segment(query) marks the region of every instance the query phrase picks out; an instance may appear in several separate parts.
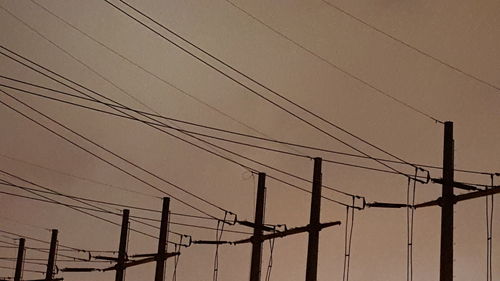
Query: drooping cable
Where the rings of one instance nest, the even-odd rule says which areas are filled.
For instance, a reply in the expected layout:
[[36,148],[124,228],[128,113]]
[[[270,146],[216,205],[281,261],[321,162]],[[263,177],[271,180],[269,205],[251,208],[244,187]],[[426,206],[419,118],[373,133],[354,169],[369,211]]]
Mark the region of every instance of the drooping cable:
[[[492,256],[493,247],[492,243],[493,231],[493,225],[494,203],[494,194],[486,196],[486,202],[485,206],[486,216],[486,223],[487,247],[486,245],[487,252],[486,256],[487,262],[486,260],[487,267],[486,276],[487,274],[486,281],[493,281],[493,273],[492,262],[493,254]],[[495,187],[494,186],[494,176],[495,175],[491,174],[491,188]]]
[[265,281],[270,281],[272,266],[273,268],[273,255],[275,244],[275,238],[271,238],[273,239],[269,239],[269,244],[270,250],[268,263],[266,271]]
[[[413,245],[414,223],[414,215],[415,209],[413,206],[415,205],[416,185],[416,181],[408,177],[406,203],[408,207],[406,208],[407,234],[407,266],[406,271],[407,277],[407,281],[413,281]],[[415,177],[417,174],[419,169],[415,169]]]
[[[344,249],[344,253],[343,276],[343,281],[349,281],[350,266],[351,252],[352,240],[354,220],[355,208],[347,205],[346,210],[345,226]],[[353,206],[355,202],[355,198],[353,198]]]
[[228,213],[226,212],[224,215],[224,220],[222,221],[218,221],[217,223],[217,227],[215,235],[216,237],[215,253],[214,258],[213,277],[213,281],[217,281],[218,280],[219,266],[219,247],[220,243],[218,243],[222,240],[222,236],[224,231],[225,222],[227,218]]
[[[177,271],[180,255],[175,255],[174,258],[174,267],[172,277],[172,281],[177,281]],[[181,246],[181,245],[183,241],[183,237],[181,237],[180,240],[179,244],[174,245],[174,252],[179,252],[180,254]]]

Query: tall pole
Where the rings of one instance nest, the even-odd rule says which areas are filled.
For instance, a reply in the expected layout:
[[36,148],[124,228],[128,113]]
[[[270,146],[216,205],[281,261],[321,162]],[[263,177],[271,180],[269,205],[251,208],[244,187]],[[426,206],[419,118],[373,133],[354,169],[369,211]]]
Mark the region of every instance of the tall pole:
[[314,165],[313,180],[312,193],[309,230],[308,249],[307,256],[306,281],[316,281],[317,279],[318,249],[319,245],[320,217],[321,197],[322,175],[321,170],[322,162],[322,158],[314,158]]
[[117,262],[116,269],[115,281],[123,281],[125,277],[125,264],[126,258],[128,237],[129,221],[129,215],[130,211],[128,209],[124,209],[123,211],[120,237],[119,246],[118,258]]
[[17,258],[15,272],[14,281],[20,281],[22,277],[22,273],[24,260],[25,244],[25,240],[24,238],[20,238],[19,242]]
[[169,206],[170,198],[164,196],[163,201],[162,216],[160,228],[160,237],[159,237],[156,265],[155,277],[155,281],[163,281],[165,273],[165,264],[167,256],[166,251],[167,240],[168,228],[168,224]]
[[261,277],[262,246],[262,242],[263,231],[261,226],[263,226],[264,220],[265,195],[266,191],[265,183],[266,174],[264,173],[259,173],[258,178],[258,184],[256,204],[255,215],[255,224],[252,245],[251,267],[250,276],[250,281],[260,281]]
[[454,177],[454,151],[453,128],[453,122],[447,121],[449,122],[445,122],[444,135],[443,167],[442,201],[441,208],[442,212],[441,217],[441,239],[440,272],[440,281],[453,281],[453,234],[454,212],[454,193],[453,189]]
[[50,246],[49,254],[46,272],[46,276],[45,280],[48,281],[54,280],[53,279],[55,262],[56,256],[58,229],[53,229],[52,232]]

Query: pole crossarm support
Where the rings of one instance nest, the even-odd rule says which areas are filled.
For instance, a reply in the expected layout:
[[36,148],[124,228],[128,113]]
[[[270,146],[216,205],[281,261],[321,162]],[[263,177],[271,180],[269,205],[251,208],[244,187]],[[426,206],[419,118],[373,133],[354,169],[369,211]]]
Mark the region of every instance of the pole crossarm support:
[[237,221],[237,223],[242,225],[245,226],[252,228],[261,230],[266,231],[273,231],[276,230],[272,227],[271,227],[264,225],[259,225],[252,222],[246,221]]
[[[309,225],[306,226],[298,227],[283,231],[269,234],[263,235],[261,241],[264,241],[276,238],[281,238],[287,236],[310,231],[313,229],[313,226]],[[322,223],[318,225],[319,230],[321,230],[325,228],[337,225],[339,225],[342,223],[340,221],[336,221],[334,222]],[[253,236],[251,237],[246,239],[240,240],[233,242],[230,243],[234,245],[235,245],[247,243],[251,243],[255,240]]]
[[[478,188],[478,187],[460,182],[453,181],[453,187],[464,190],[473,191],[475,191],[482,190]],[[443,182],[444,182],[442,178],[434,178],[432,179],[431,179],[433,183],[443,184]]]
[[[486,196],[498,193],[500,193],[500,186],[496,186],[492,188],[487,190],[482,190],[478,191],[454,196],[454,203],[461,201],[477,198]],[[436,206],[436,205],[440,206],[442,201],[441,197],[438,198],[438,199],[431,201],[423,203],[418,204],[413,207],[418,208],[432,206]]]
[[392,203],[378,202],[374,202],[372,203],[366,203],[367,208],[368,207],[375,208],[403,208],[412,207],[411,205],[398,203]]
[[[134,266],[143,264],[156,261],[158,260],[157,255],[156,253],[154,256],[138,260],[134,260],[126,262],[124,265],[125,268],[132,267]],[[165,259],[169,259],[168,258],[180,255],[180,252],[175,252],[171,253],[166,253],[165,258]],[[116,265],[114,265],[114,266],[103,269],[102,271],[104,271],[117,270]]]

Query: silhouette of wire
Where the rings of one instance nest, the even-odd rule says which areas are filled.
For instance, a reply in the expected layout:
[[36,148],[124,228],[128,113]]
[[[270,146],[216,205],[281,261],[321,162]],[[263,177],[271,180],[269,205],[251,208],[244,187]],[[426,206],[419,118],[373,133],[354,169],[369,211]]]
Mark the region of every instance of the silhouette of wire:
[[273,27],[233,2],[229,0],[224,0],[228,3],[257,22],[261,24],[276,34],[280,36],[309,54],[337,70],[341,72],[345,75],[359,82],[373,90],[378,93],[383,95],[421,115],[432,120],[433,122],[444,123],[427,113],[397,98],[385,91],[377,87],[358,76],[348,71],[342,67],[335,63],[316,53],[302,44],[293,39],[282,32]]
[[[240,81],[214,66],[192,52],[181,46],[136,18],[119,7],[107,0],[103,0],[111,6],[116,9],[154,33],[199,61],[208,67],[219,73],[249,91],[301,121],[333,139],[354,150],[366,156],[384,166],[395,171],[398,171],[390,166],[382,162],[375,159],[361,150],[331,134],[303,118],[292,112],[283,106],[271,100],[255,90],[246,85]],[[212,55],[160,23],[131,5],[124,1],[120,0],[123,3],[135,11],[171,33],[188,44],[214,59],[253,82],[264,88],[268,91],[315,117],[328,124],[358,140],[409,165],[411,164],[367,141],[359,137],[326,119],[287,98],[245,74],[226,63],[220,59]],[[406,177],[402,172],[401,174]]]
[[[45,271],[40,271],[28,269],[23,269],[23,271],[27,272],[36,273],[45,274]],[[15,270],[15,268],[14,267],[0,266],[0,268],[4,269]]]
[[330,2],[325,0],[320,0],[334,9],[351,18],[379,33],[382,34],[396,42],[397,42],[430,59],[459,73],[493,89],[500,91],[500,87],[489,82],[479,77],[469,73],[464,70],[449,63],[431,54],[416,47],[405,41],[394,36],[371,24],[357,16],[338,6]]
[[[117,157],[130,164],[161,180],[165,180],[136,165],[96,143],[84,136],[74,131],[42,113],[28,106],[31,109],[36,111],[36,112],[75,134]],[[246,165],[212,151],[165,131],[146,123],[144,124],[163,132],[171,136],[219,157],[236,164],[250,171],[257,172],[256,170]],[[0,47],[12,53],[49,72],[73,83],[99,96],[114,102],[118,103],[86,87],[50,70],[10,50],[3,46]],[[283,173],[291,174],[262,163],[241,155],[229,150],[188,134],[191,137],[234,155],[241,157],[247,160]],[[50,79],[68,87],[90,98],[90,96],[77,89],[46,74],[2,52],[1,53],[5,56],[29,68],[38,73],[42,74]],[[330,187],[323,186],[327,188],[349,196],[354,196],[359,197],[359,196],[346,193],[337,189],[334,189]],[[293,186],[295,186],[282,180],[280,182]],[[339,202],[334,200],[329,200],[333,202]],[[118,110],[118,112],[123,113],[122,111]],[[138,119],[129,115],[136,120]],[[23,103],[22,102],[16,99],[18,102]],[[15,99],[12,95],[11,98]],[[290,175],[295,177],[295,175]],[[153,119],[151,120],[158,121]],[[222,210],[222,208],[218,207]]]
[[[46,40],[57,48],[61,51],[69,56],[78,62],[113,86],[118,89],[125,94],[147,107],[148,106],[141,102],[121,88],[111,81],[103,76],[99,73],[64,49],[54,42],[46,37],[24,21],[0,5],[0,9],[1,8],[26,26],[38,35]],[[206,203],[223,211],[227,211],[226,210],[190,192],[159,177],[155,175],[150,172],[145,170],[125,159],[105,149],[107,151],[117,157],[153,176],[182,191]],[[51,71],[33,62],[2,46],[5,49],[42,68],[60,77],[62,77]],[[90,90],[71,80],[67,79],[63,77],[64,79],[70,81],[75,84],[89,91]],[[77,90],[67,85],[64,85],[74,90]],[[179,199],[169,195],[173,198],[179,201]],[[99,95],[98,93],[91,91],[95,94]],[[90,98],[90,96],[80,92],[85,95]],[[107,98],[102,96],[100,97]]]
[[[139,122],[157,127],[162,127],[190,135],[195,135],[208,138],[231,143],[264,150],[288,155],[308,159],[312,159],[313,157],[309,155],[296,153],[262,146],[246,142],[232,140],[232,139],[225,138],[184,129],[180,129],[163,123],[152,122],[130,116],[118,114],[73,102],[44,95],[0,83],[0,86],[43,98],[71,105],[106,114]],[[363,169],[380,172],[399,175],[402,173],[390,170],[386,170],[377,168],[339,161],[324,159],[324,161],[328,163]],[[264,166],[288,175],[292,177],[300,179],[304,181],[311,182],[308,180],[297,176],[276,168],[252,160],[248,160],[260,164]],[[343,191],[323,185],[325,188],[347,195],[353,195]],[[225,149],[217,146],[220,150],[225,150],[230,153],[246,159],[245,157]],[[101,104],[103,104],[103,102],[95,100],[78,97],[82,99]],[[412,177],[412,175],[404,173],[408,177]],[[133,108],[129,110],[136,112]],[[111,107],[115,107],[112,105],[107,103]],[[419,177],[424,178],[423,176],[419,176],[414,179]],[[210,145],[214,145],[211,142]]]
[[[117,216],[121,216],[121,213],[95,208],[86,207],[80,206],[64,203],[54,200],[44,199],[32,197],[4,191],[0,191],[0,194],[4,194],[8,195],[41,202],[55,204],[78,209],[109,214]],[[170,224],[188,227],[195,228],[210,230],[216,230],[215,228],[211,227],[193,224],[184,223],[176,222],[171,221]],[[137,216],[131,215],[130,218],[136,218],[136,219],[152,221],[156,222],[160,222],[160,220],[142,216]],[[0,185],[6,185],[19,188],[27,191],[34,190],[34,189],[29,188],[21,186],[11,183],[6,184],[1,182]],[[238,231],[234,230],[224,230],[228,232],[240,234],[253,234],[250,232]],[[170,233],[174,233],[180,236],[186,236],[186,234],[177,233],[177,232],[170,231]],[[147,224],[149,226],[157,229],[159,227]],[[172,242],[168,242],[172,244],[178,244],[173,242]],[[38,192],[42,192],[44,191],[36,190]],[[138,223],[140,221],[134,220]]]
[[[21,80],[1,75],[0,78],[20,83],[41,89],[46,90],[63,95],[112,107],[131,111],[140,114],[188,125],[196,127],[248,138],[274,143],[328,153],[362,159],[371,159],[368,157],[361,155],[349,153],[323,148],[288,142],[280,140],[271,139],[243,133],[224,129],[205,125],[197,123],[156,114],[139,110],[134,108],[126,107],[76,95],[66,92]],[[0,83],[0,86],[19,91],[29,94],[73,105],[104,113],[120,117],[138,121],[135,118],[98,109],[56,98],[39,94],[34,92]],[[456,172],[486,175],[492,174],[492,172],[478,171],[459,169],[455,169]],[[150,124],[157,126],[170,127],[175,130],[188,132],[194,134],[203,135],[192,131],[181,129],[166,125],[151,122]],[[417,163],[410,163],[414,166],[435,169],[442,169],[442,167],[432,165]],[[383,162],[398,164],[406,164],[405,162],[381,158],[374,158]],[[306,156],[299,153],[293,153],[285,151],[286,154],[293,155]],[[215,137],[213,136],[204,134],[208,137]],[[150,122],[148,121],[142,120],[141,122]],[[333,160],[329,162],[335,163]]]
[[51,168],[45,167],[45,166],[34,163],[3,154],[0,153],[0,157],[1,157],[28,165],[42,169],[55,173],[81,180],[96,184],[98,185],[107,187],[121,190],[123,191],[141,195],[146,196],[152,198],[161,199],[161,197],[152,195],[129,189],[117,186],[102,182],[92,179],[86,177],[78,176]]
[[[174,89],[194,100],[197,102],[202,104],[222,115],[250,130],[262,136],[269,138],[269,136],[255,128],[241,121],[219,109],[213,106],[182,89],[177,86],[154,73],[148,70],[119,52],[98,40],[89,34],[85,32],[76,26],[67,21],[50,10],[41,4],[34,0],[30,0],[35,4],[45,11],[80,33],[89,39],[93,41],[127,62],[133,65],[139,69]],[[152,109],[131,95],[129,96],[151,110]],[[98,73],[96,71],[92,70],[94,73]],[[102,79],[102,75],[99,75]]]
[[[145,184],[166,195],[167,195],[185,205],[196,210],[205,215],[215,218],[215,217],[188,203],[178,198],[167,193],[161,189],[155,186],[136,176],[122,168],[114,164],[100,156],[58,133],[16,109],[5,103],[1,101],[1,103],[33,122],[70,143],[74,145],[104,162],[110,165],[128,175]],[[11,95],[0,89],[0,91],[22,104],[41,115],[62,127],[75,134],[81,137],[110,153],[113,154],[113,153],[106,149],[102,146],[81,135],[53,119],[30,106],[23,102],[17,99]],[[173,186],[177,186],[165,180],[163,180]],[[122,159],[118,155],[114,154],[118,158]],[[125,162],[126,160],[123,158]]]
[[[121,225],[115,222],[105,218],[89,213],[86,211],[80,210],[83,208],[76,208],[69,204],[63,203],[53,199],[37,193],[29,190],[25,190],[28,192],[45,199],[53,202],[56,204],[62,205],[91,217],[104,221],[117,226],[121,226]],[[154,236],[144,232],[130,228],[131,230],[135,232],[151,238],[157,239],[158,238]],[[39,187],[41,187],[41,186],[20,178],[16,176],[14,176],[16,178]],[[10,176],[13,176],[13,175],[9,173],[2,170],[0,170],[0,172],[1,172]],[[1,100],[0,103],[4,103]],[[9,184],[13,185],[12,183]]]

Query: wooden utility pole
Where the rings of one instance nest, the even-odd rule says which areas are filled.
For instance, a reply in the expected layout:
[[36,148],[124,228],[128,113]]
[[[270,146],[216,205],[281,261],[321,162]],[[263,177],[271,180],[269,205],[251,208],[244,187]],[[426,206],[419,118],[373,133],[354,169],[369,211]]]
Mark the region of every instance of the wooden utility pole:
[[167,257],[166,249],[167,241],[168,226],[169,206],[170,198],[164,197],[163,199],[162,216],[160,228],[160,234],[159,238],[157,254],[156,258],[156,262],[155,281],[163,281],[165,273],[165,264]]
[[322,158],[314,158],[314,166],[313,179],[312,194],[310,215],[309,232],[308,247],[307,258],[306,277],[306,281],[316,281],[317,279],[318,250],[319,244],[320,220],[321,197],[322,175],[321,171],[322,167]]
[[490,189],[477,191],[454,196],[454,188],[458,188],[468,190],[477,190],[477,188],[466,184],[454,181],[454,151],[453,128],[453,123],[449,121],[445,122],[444,135],[443,166],[443,180],[433,179],[433,182],[437,182],[442,184],[442,196],[435,200],[415,205],[414,208],[419,208],[431,206],[440,206],[442,210],[441,215],[441,230],[440,265],[440,281],[453,281],[453,234],[454,212],[454,204],[461,201],[492,195],[500,192],[500,187],[496,186]]
[[17,258],[16,264],[15,271],[14,281],[20,281],[22,277],[22,273],[24,261],[25,245],[25,240],[24,238],[20,238],[19,242]]
[[261,277],[262,246],[263,240],[262,241],[263,232],[264,216],[265,200],[265,196],[266,190],[265,183],[266,173],[258,173],[258,186],[256,202],[255,217],[254,223],[255,223],[252,245],[251,267],[250,274],[250,281],[260,281]]
[[117,262],[116,267],[115,281],[124,281],[125,275],[125,264],[127,257],[128,230],[129,228],[129,210],[124,208],[123,212],[121,229],[119,245],[119,249]]
[[46,275],[45,280],[48,281],[53,281],[54,270],[56,257],[57,243],[58,230],[53,228],[52,232],[50,246],[48,261],[46,271]]
[[449,121],[444,123],[444,139],[443,162],[443,181],[442,188],[441,221],[441,239],[440,272],[440,281],[453,281],[453,243],[454,207],[454,151],[453,128],[453,123]]

